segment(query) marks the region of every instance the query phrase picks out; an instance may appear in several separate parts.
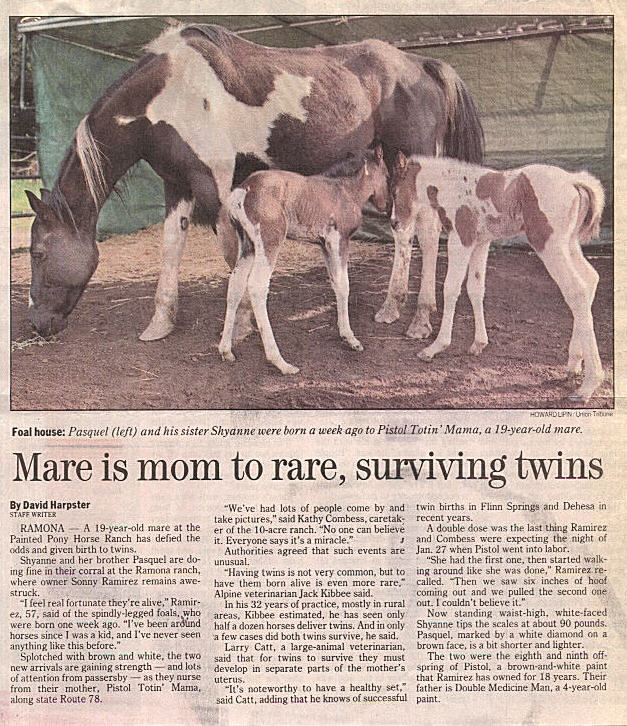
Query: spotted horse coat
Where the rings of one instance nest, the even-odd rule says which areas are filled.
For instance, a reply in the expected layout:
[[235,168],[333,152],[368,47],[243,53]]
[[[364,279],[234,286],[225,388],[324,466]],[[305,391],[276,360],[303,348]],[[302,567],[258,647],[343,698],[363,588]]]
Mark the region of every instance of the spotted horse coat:
[[[450,345],[455,308],[464,278],[475,318],[475,337],[469,352],[478,356],[488,342],[483,309],[486,265],[490,241],[524,234],[559,288],[573,315],[573,329],[569,346],[568,371],[572,374],[584,373],[582,384],[571,398],[587,402],[604,377],[594,332],[591,308],[598,281],[598,274],[582,254],[581,244],[597,236],[604,204],[604,191],[599,181],[587,172],[570,173],[554,166],[535,164],[516,169],[497,171],[452,160],[413,156],[408,159],[400,152],[395,163],[391,181],[393,203],[391,219],[395,240],[395,259],[389,289],[399,284],[399,259],[409,260],[413,236],[422,225],[448,231],[448,266],[444,289],[444,308],[442,322],[436,339],[419,353],[421,360],[430,360]],[[423,255],[423,277],[435,282],[436,247],[427,257],[428,270]]]
[[[349,152],[361,153],[380,140],[388,164],[398,148],[408,153],[435,154],[439,152],[480,162],[484,136],[473,99],[457,73],[445,63],[407,53],[379,40],[316,48],[270,48],[254,44],[216,25],[192,25],[170,30],[148,46],[146,55],[105,91],[79,125],[62,162],[52,191],[28,197],[36,214],[31,233],[31,323],[45,337],[62,330],[97,265],[96,224],[100,209],[122,175],[138,160],[145,159],[164,181],[166,209],[162,265],[156,293],[154,317],[140,337],[148,341],[166,336],[174,328],[178,299],[178,270],[194,202],[213,224],[229,265],[235,265],[239,242],[223,206],[231,190],[254,170],[276,168],[311,176],[344,159]],[[240,332],[249,329],[244,311]]]

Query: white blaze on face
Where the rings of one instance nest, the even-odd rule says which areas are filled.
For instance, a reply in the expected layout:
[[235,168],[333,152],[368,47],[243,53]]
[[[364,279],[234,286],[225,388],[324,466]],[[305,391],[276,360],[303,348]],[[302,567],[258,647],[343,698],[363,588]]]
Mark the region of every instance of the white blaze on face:
[[29,289],[28,306],[30,308],[34,307],[34,302],[30,291]]
[[249,106],[228,93],[212,68],[200,54],[187,46],[179,44],[170,54],[171,72],[164,88],[147,106],[146,117],[154,124],[162,120],[171,125],[204,163],[212,169],[222,198],[230,188],[235,156],[237,152],[254,154],[263,161],[268,162],[266,152],[271,131],[279,116],[284,114],[304,122],[308,115],[301,102],[309,95],[314,78],[297,76],[282,71],[275,79],[275,86],[262,106]]

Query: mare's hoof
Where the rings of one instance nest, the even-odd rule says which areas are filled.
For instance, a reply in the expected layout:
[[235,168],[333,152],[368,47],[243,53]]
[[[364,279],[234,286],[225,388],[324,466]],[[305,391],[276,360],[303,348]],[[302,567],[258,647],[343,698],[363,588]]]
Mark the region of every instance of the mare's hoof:
[[419,322],[421,323],[412,323],[407,330],[405,336],[414,339],[424,339],[428,338],[431,334],[432,330],[431,324],[429,323]]
[[159,319],[153,318],[151,322],[145,330],[139,335],[139,339],[145,342],[157,340],[164,338],[172,332],[175,326],[173,322],[169,320]]
[[478,357],[486,347],[487,343],[483,343],[474,341],[468,350],[469,354],[473,355]]
[[375,321],[378,323],[384,323],[389,324],[394,322],[400,317],[400,313],[397,307],[384,304],[380,309],[375,315]]

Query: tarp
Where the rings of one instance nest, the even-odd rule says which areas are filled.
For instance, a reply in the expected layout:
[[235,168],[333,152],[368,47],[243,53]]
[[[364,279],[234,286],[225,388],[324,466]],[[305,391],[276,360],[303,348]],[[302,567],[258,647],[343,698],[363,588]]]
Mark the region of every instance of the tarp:
[[[499,168],[512,167],[534,162],[553,163],[568,169],[586,168],[603,180],[608,196],[604,223],[611,223],[613,208],[613,140],[612,117],[613,83],[613,34],[606,32],[590,32],[583,34],[571,33],[430,47],[419,54],[445,59],[455,67],[475,98],[486,133],[486,164]],[[140,51],[140,45],[158,34],[167,20],[159,18],[58,29],[56,35],[31,33],[41,172],[45,185],[51,186],[64,152],[73,137],[77,125],[104,89],[131,65],[131,61],[102,53],[103,48],[134,58]],[[269,16],[262,21],[269,29],[245,37],[260,43],[290,46],[349,41],[365,37],[378,37],[390,41],[413,39],[421,32],[493,27],[512,22],[512,17],[432,16],[364,18],[355,21],[276,30],[276,19]],[[121,201],[114,194],[106,204],[99,221],[99,236],[128,233],[164,218],[162,182],[144,162],[131,169],[132,178]],[[221,18],[229,28],[237,20],[237,29],[248,28],[252,18]]]
[[[131,66],[132,62],[104,56],[92,50],[71,45],[37,34],[32,40],[32,53],[40,171],[43,183],[48,188],[52,186],[65,152],[73,138],[78,124],[104,90]],[[120,183],[122,195],[112,194],[103,207],[98,222],[98,239],[115,234],[126,234],[148,226],[163,219],[165,207],[162,181],[145,162],[140,162],[130,169]]]
[[485,165],[501,168],[509,168],[537,162],[557,165],[571,171],[586,169],[600,178],[606,190],[607,200],[605,222],[610,223],[613,216],[613,41],[611,33],[591,33],[579,35],[572,34],[429,49],[429,54],[447,61],[456,68],[470,89],[479,108],[486,139]]

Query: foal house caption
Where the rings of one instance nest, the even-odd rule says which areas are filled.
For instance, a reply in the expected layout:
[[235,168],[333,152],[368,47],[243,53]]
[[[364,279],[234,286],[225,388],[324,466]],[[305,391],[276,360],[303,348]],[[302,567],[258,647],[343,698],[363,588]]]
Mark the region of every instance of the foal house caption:
[[[355,437],[365,435],[387,436],[460,435],[506,434],[511,436],[533,434],[582,434],[582,426],[568,425],[556,425],[549,422],[544,424],[515,426],[505,423],[497,423],[492,426],[461,426],[457,424],[434,424],[414,423],[355,426],[341,425],[309,427],[283,425],[278,427],[227,427],[220,424],[208,427],[196,426],[186,426],[180,427],[164,425],[148,428],[139,428],[135,426],[106,426],[98,428],[88,428],[72,426],[66,428],[41,428],[37,426],[20,427],[12,426],[12,437],[71,437],[94,439],[111,437],[118,438],[133,438],[138,435],[143,436],[208,436],[222,438],[235,438],[261,436],[289,436],[308,435],[331,436],[348,436]],[[602,415],[610,412],[597,412],[577,411],[576,415]],[[560,413],[572,415],[572,411]],[[549,412],[556,416],[559,412]]]

